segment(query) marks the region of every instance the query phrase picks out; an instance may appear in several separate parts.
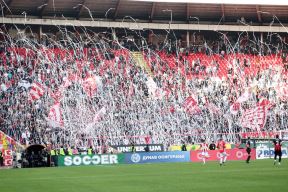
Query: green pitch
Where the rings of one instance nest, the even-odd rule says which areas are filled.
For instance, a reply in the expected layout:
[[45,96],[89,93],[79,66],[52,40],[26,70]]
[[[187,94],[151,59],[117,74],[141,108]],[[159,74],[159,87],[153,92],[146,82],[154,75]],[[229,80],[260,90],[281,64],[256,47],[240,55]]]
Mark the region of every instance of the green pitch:
[[225,166],[221,167],[215,162],[209,162],[205,165],[198,163],[177,163],[155,164],[128,165],[106,166],[70,167],[54,168],[42,168],[24,169],[0,170],[0,192],[85,192],[159,192],[188,192],[192,191],[215,192],[262,192],[287,191],[288,183],[288,163],[284,160],[281,166],[273,166],[273,160],[263,160],[253,161],[248,165],[243,162],[228,162]]

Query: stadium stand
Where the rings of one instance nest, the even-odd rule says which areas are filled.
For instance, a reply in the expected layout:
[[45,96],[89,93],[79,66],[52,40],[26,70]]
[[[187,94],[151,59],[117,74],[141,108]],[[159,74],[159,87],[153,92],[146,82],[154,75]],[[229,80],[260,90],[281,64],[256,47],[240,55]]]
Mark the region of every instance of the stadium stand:
[[[13,14],[20,15],[25,8],[24,1],[5,1],[7,5],[4,11],[7,24],[1,27],[0,81],[1,85],[0,96],[1,109],[0,114],[0,130],[23,145],[40,144],[54,148],[69,147],[79,148],[92,146],[99,152],[107,152],[107,146],[131,144],[163,144],[166,151],[174,144],[198,142],[204,139],[209,141],[216,140],[221,136],[228,142],[235,144],[240,142],[242,133],[251,132],[272,132],[287,131],[287,96],[288,91],[287,78],[288,65],[287,50],[287,33],[265,33],[267,38],[263,38],[263,33],[254,34],[250,31],[245,33],[230,32],[224,33],[216,31],[212,32],[196,31],[196,37],[189,33],[188,38],[198,39],[187,43],[187,36],[180,38],[184,31],[177,31],[173,36],[169,25],[168,35],[162,35],[162,39],[155,42],[133,29],[123,29],[118,32],[110,28],[104,32],[99,29],[65,27],[61,25],[54,26],[45,33],[41,28],[38,39],[33,31],[35,26],[22,26],[18,22],[25,20],[27,14],[40,15],[43,20],[48,19],[53,12],[51,3],[47,3],[37,8],[37,14],[31,10],[20,20],[14,19]],[[127,2],[124,1],[113,10],[114,15],[99,13],[103,19],[115,22],[124,16],[118,12]],[[84,11],[86,6],[93,10],[93,5],[79,3],[77,7],[68,7],[73,10],[79,10],[76,17],[92,18],[90,11]],[[153,3],[154,10],[149,19],[166,19],[170,16],[160,16],[160,2],[157,6]],[[269,21],[263,14],[250,20]],[[66,12],[62,10],[55,15],[63,14],[70,17],[71,10]],[[174,17],[175,22],[181,22],[181,12]],[[234,20],[234,16],[226,16],[226,22]],[[163,4],[164,10],[169,13],[169,6]],[[162,34],[156,28],[154,36]],[[194,23],[187,18],[183,23]],[[68,6],[64,0],[62,6]],[[152,33],[145,31],[146,36]]]

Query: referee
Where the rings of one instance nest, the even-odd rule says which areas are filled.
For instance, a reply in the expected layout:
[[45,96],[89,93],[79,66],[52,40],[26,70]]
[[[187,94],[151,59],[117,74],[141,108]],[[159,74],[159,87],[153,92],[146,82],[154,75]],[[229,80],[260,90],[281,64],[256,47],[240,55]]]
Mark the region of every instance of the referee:
[[248,155],[246,161],[247,164],[249,164],[251,156],[251,141],[249,136],[246,142],[246,151]]

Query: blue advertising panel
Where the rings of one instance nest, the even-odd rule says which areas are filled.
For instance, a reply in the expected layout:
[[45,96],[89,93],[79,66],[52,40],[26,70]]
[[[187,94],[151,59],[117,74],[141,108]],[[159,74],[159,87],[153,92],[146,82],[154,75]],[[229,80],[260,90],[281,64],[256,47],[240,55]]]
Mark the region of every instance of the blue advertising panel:
[[[256,159],[263,159],[274,158],[274,148],[270,148],[267,146],[261,146],[256,148]],[[288,153],[287,148],[282,148],[282,158],[288,158]]]
[[190,160],[190,152],[184,151],[186,152],[179,151],[176,151],[172,152],[158,152],[138,153],[129,153],[125,154],[125,163],[129,164],[146,163],[151,163],[170,162],[189,162]]

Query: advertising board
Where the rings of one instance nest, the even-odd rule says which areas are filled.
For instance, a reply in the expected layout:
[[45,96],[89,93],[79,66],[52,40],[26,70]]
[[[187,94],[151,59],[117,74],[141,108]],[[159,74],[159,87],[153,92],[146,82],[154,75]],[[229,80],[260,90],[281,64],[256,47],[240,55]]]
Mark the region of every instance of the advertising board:
[[[236,149],[228,149],[226,150],[227,156],[227,161],[232,160],[246,160],[246,159],[248,155],[245,149],[240,149],[234,148]],[[196,151],[190,151],[190,158],[192,162],[201,162],[202,160],[202,154],[201,156],[202,151],[200,150]],[[218,161],[220,158],[220,154],[218,150],[210,150],[208,151],[209,157],[206,161]],[[255,149],[252,149],[251,152],[251,160],[257,159],[256,158],[256,154]]]
[[140,153],[133,153],[125,154],[125,163],[131,164],[146,163],[151,163],[170,162],[189,162],[190,160],[190,152],[183,152],[177,151],[179,152],[158,152]]
[[[265,159],[274,158],[274,148],[272,148],[265,146],[260,146],[256,148],[256,159]],[[288,148],[282,148],[282,158],[288,158],[287,149]]]
[[[115,146],[110,146],[114,149],[121,153],[127,153],[132,152],[132,145],[113,145]],[[148,144],[149,152],[157,152],[164,151],[164,148],[162,144]],[[134,145],[135,149],[135,152],[145,152],[145,147],[148,146],[144,144],[140,144],[138,145]]]
[[58,166],[72,166],[91,165],[109,165],[123,163],[124,157],[124,155],[122,154],[104,154],[100,155],[82,155],[64,156],[58,156]]

